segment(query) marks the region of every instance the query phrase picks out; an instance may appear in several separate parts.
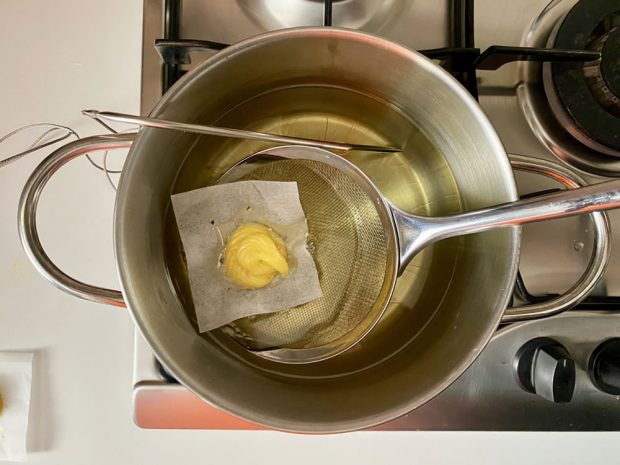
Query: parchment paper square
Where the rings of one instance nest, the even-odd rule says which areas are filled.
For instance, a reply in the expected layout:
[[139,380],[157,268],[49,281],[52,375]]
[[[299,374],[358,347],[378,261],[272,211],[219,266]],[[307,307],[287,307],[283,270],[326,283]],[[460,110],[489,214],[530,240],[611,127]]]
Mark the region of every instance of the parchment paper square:
[[[232,183],[211,186],[172,196],[173,208],[185,252],[192,295],[200,331],[205,332],[222,326],[243,317],[285,310],[321,297],[322,293],[315,264],[306,246],[308,230],[296,182],[250,181],[241,181]],[[238,226],[253,222],[263,224],[271,228],[281,236],[288,252],[289,274],[284,279],[278,275],[268,286],[258,289],[244,289],[227,278],[220,260],[227,238]]]

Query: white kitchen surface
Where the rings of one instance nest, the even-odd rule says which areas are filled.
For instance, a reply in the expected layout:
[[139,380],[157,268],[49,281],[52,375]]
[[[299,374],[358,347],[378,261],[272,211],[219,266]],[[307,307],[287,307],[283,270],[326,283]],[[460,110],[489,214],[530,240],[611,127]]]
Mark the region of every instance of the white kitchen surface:
[[[133,424],[131,402],[133,327],[129,314],[124,310],[78,300],[59,291],[40,278],[28,262],[19,243],[16,224],[17,204],[25,179],[45,154],[37,153],[0,170],[0,350],[31,351],[35,352],[27,463],[38,464],[232,464],[377,463],[572,464],[616,462],[620,433],[497,433],[367,432],[330,436],[304,436],[273,432],[205,431],[163,431],[141,430]],[[80,110],[88,107],[138,113],[142,0],[0,0],[0,49],[3,67],[0,71],[0,135],[24,124],[47,121],[69,125],[85,135],[101,132],[99,126],[80,115]],[[112,248],[112,216],[114,196],[101,173],[80,158],[61,170],[46,189],[41,202],[40,221],[42,240],[52,257],[68,272],[86,281],[117,287]],[[0,158],[9,155],[0,145]]]

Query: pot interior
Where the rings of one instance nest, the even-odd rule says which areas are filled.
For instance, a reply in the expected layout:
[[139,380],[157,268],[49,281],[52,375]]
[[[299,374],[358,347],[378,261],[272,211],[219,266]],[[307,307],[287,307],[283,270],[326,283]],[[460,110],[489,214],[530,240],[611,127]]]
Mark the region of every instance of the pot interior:
[[[399,280],[388,309],[378,326],[358,345],[334,359],[307,365],[282,365],[254,356],[219,331],[198,335],[183,253],[170,204],[170,194],[212,185],[234,162],[271,145],[266,143],[145,129],[135,142],[123,174],[117,204],[116,245],[123,290],[138,326],[158,357],[178,379],[203,398],[239,416],[284,430],[329,432],[356,429],[385,421],[415,408],[445,388],[471,363],[493,333],[508,299],[515,273],[519,241],[518,229],[511,228],[441,241],[419,253]],[[227,49],[184,78],[165,97],[153,113],[156,117],[312,138],[368,144],[391,144],[403,147],[402,154],[350,153],[344,156],[360,167],[395,205],[417,214],[439,216],[516,199],[513,176],[500,143],[479,109],[458,84],[424,58],[376,38],[348,31],[306,28],[270,34]],[[306,50],[303,61],[285,59],[294,51]],[[385,60],[386,75],[378,74],[375,65]],[[334,62],[333,54],[346,57]]]
[[[332,140],[355,140],[361,143],[389,144],[399,140],[404,148],[402,153],[386,154],[351,152],[345,156],[364,170],[390,200],[403,209],[427,216],[451,214],[462,210],[456,183],[444,158],[423,133],[396,107],[375,97],[341,87],[314,85],[299,85],[266,92],[231,109],[216,123],[222,126]],[[357,359],[359,363],[346,365],[346,372],[362,369],[407,344],[433,315],[443,298],[455,265],[462,238],[455,238],[427,248],[419,254],[400,279],[384,319],[373,331],[386,334],[385,341],[378,344],[371,357]],[[266,143],[202,136],[192,148],[176,179],[174,193],[189,191],[215,183],[221,174],[239,160],[268,146]],[[167,264],[188,317],[197,328],[183,251],[173,213],[169,209],[166,221],[165,247]],[[287,374],[298,372],[318,374],[316,366],[310,369],[267,363],[271,369]],[[226,337],[218,334],[203,334],[207,338],[215,337],[223,344],[234,347]],[[266,364],[242,351],[235,351],[259,366]],[[338,363],[338,369],[329,371],[329,375],[343,375],[343,366]]]

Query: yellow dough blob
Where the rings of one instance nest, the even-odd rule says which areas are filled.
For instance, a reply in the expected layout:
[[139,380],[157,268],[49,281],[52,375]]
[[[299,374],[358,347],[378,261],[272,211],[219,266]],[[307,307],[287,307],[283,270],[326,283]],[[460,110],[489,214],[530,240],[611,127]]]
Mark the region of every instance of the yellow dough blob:
[[223,261],[227,276],[237,284],[243,287],[253,289],[261,288],[267,285],[273,280],[277,273],[286,276],[289,270],[286,248],[280,236],[266,226],[256,223],[249,223],[240,226],[230,235],[224,253]]

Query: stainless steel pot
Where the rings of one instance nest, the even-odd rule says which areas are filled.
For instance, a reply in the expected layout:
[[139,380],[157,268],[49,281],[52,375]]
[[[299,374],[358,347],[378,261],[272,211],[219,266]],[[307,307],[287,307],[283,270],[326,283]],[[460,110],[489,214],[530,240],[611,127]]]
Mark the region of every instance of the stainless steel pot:
[[[20,234],[28,255],[44,276],[67,292],[88,299],[127,307],[156,356],[179,381],[205,400],[236,415],[278,429],[303,432],[336,432],[358,429],[385,422],[418,407],[446,388],[468,367],[488,342],[508,304],[518,264],[520,229],[515,227],[445,240],[421,252],[401,277],[386,315],[370,336],[341,356],[311,365],[286,365],[258,358],[218,331],[203,336],[197,333],[180,243],[170,208],[170,194],[210,184],[241,158],[269,146],[262,142],[233,140],[145,128],[135,138],[121,178],[115,213],[115,246],[123,293],[90,286],[67,276],[51,262],[41,247],[36,230],[36,205],[43,186],[55,170],[74,157],[93,150],[132,144],[132,134],[84,139],[59,149],[39,166],[26,185],[20,204]],[[367,144],[395,144],[404,148],[402,155],[355,154],[348,158],[361,167],[396,206],[424,215],[444,215],[517,199],[512,167],[494,130],[474,100],[449,74],[416,52],[366,34],[339,29],[299,28],[264,34],[227,48],[182,78],[160,101],[151,116],[164,119]],[[584,278],[559,301],[534,308],[512,310],[510,318],[545,315],[565,309],[586,295],[603,271],[609,254],[606,217],[593,213],[598,233],[593,259]],[[552,175],[576,187],[556,170],[521,160],[519,167]]]

